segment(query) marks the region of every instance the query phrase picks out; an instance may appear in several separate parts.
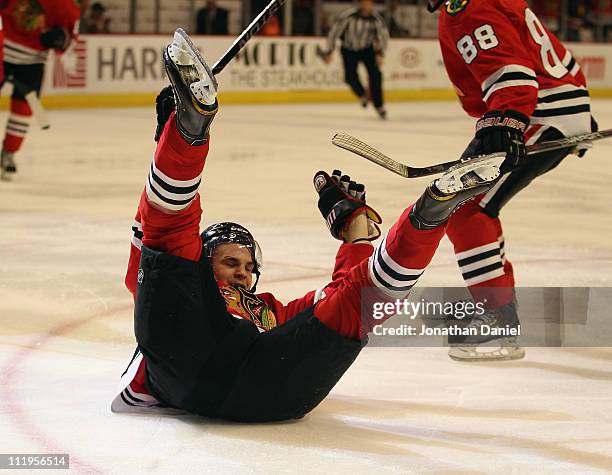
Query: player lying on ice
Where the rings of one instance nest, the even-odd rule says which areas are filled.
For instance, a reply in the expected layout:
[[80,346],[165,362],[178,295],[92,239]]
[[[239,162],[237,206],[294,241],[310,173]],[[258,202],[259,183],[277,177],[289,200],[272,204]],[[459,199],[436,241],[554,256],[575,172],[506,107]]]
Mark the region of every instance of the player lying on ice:
[[317,406],[351,365],[367,341],[367,332],[382,321],[361,316],[361,290],[373,287],[381,299],[405,298],[432,258],[444,233],[447,220],[457,206],[490,188],[508,164],[502,157],[464,163],[433,182],[415,204],[408,207],[375,249],[370,242],[378,233],[374,221],[380,221],[377,214],[366,206],[363,185],[342,183],[322,171],[315,174],[314,183],[319,196],[319,207],[334,237],[343,241],[337,254],[332,280],[319,291],[313,291],[285,305],[269,293],[254,293],[261,268],[261,254],[257,243],[247,229],[232,223],[213,224],[200,234],[201,209],[198,188],[209,148],[209,128],[217,110],[216,82],[206,64],[183,31],[178,29],[171,44],[165,50],[164,59],[176,102],[176,113],[158,115],[162,131],[137,212],[126,284],[135,296],[135,334],[139,346],[124,375],[122,390],[111,404],[114,412],[139,412],[169,407],[207,416],[239,421],[270,421],[300,418]]

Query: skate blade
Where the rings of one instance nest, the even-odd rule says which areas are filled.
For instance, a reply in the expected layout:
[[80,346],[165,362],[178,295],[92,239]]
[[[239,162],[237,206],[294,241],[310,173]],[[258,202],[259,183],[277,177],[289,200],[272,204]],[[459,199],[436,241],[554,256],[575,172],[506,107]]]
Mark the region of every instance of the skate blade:
[[445,194],[450,194],[484,185],[493,181],[500,176],[500,167],[506,157],[505,153],[501,152],[471,159],[450,168],[436,181],[436,187]]
[[[181,27],[175,31],[173,42],[168,49],[170,57],[177,66],[194,66],[197,70],[200,79],[212,85],[215,91],[218,89],[218,84],[212,71],[204,60],[199,51],[185,31]],[[208,81],[204,78],[207,77]]]
[[[509,346],[503,345],[497,348],[480,347],[475,345],[473,346],[462,346],[452,347],[449,349],[448,356],[455,361],[471,362],[482,361],[496,361],[515,360],[524,358],[525,354],[525,349],[519,346]],[[481,350],[491,350],[489,351],[478,351]]]

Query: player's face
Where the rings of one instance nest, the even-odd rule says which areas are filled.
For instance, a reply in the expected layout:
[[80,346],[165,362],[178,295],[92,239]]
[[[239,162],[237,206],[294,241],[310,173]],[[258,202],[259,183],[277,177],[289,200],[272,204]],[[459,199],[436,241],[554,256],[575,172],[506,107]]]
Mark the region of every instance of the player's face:
[[252,274],[254,267],[254,263],[252,259],[250,250],[239,244],[233,243],[219,244],[214,250],[211,261],[213,272],[217,280],[240,286],[248,290],[252,288]]
[[362,0],[360,6],[361,11],[364,15],[368,15],[372,13],[373,9],[373,4],[372,0]]

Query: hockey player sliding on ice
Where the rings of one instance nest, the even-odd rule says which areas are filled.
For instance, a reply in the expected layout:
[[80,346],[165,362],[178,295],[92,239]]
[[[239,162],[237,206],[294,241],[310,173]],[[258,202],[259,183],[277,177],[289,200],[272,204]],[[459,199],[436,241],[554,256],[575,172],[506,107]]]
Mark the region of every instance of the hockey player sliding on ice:
[[[488,312],[470,323],[478,327],[482,324],[517,327],[519,323],[514,293],[513,265],[505,258],[502,228],[498,216],[501,208],[516,194],[538,176],[553,169],[571,152],[583,155],[585,150],[578,151],[567,149],[527,156],[525,145],[591,132],[592,126],[589,96],[584,75],[569,51],[542,24],[523,0],[451,0],[444,3],[439,15],[439,40],[446,69],[464,109],[471,116],[478,118],[475,135],[462,156],[469,157],[503,151],[521,166],[502,177],[492,189],[464,206],[448,220],[447,234],[452,242],[463,277],[476,301],[487,300]],[[512,359],[523,358],[524,352],[513,339],[500,339],[500,348],[488,348],[476,346],[495,337],[483,335],[457,339],[449,354],[453,358],[463,360]],[[428,9],[432,12],[442,6],[444,0],[428,0]]]
[[505,166],[504,156],[463,163],[433,182],[415,204],[408,207],[374,250],[370,241],[378,236],[378,215],[365,204],[365,188],[336,173],[335,177],[319,171],[313,181],[319,196],[319,206],[333,236],[342,241],[337,255],[332,280],[318,291],[312,291],[285,305],[269,293],[254,293],[262,269],[261,252],[252,234],[237,223],[218,223],[198,232],[202,211],[198,190],[210,143],[210,125],[218,109],[216,80],[186,34],[179,29],[163,55],[176,102],[176,112],[166,113],[169,100],[163,93],[158,99],[159,141],[137,211],[126,283],[135,297],[135,331],[138,347],[122,379],[122,389],[111,405],[114,412],[138,412],[172,408],[207,416],[239,421],[270,421],[300,418],[321,402],[349,367],[367,342],[367,332],[382,321],[361,315],[361,290],[373,287],[376,298],[393,300],[405,297],[429,263],[445,232],[448,218],[457,206],[490,188]]

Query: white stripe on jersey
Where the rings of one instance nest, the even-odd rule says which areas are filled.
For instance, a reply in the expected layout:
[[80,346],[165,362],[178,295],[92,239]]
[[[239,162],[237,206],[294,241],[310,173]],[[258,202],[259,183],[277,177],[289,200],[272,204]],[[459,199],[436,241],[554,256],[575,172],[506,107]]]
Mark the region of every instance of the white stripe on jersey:
[[496,84],[490,88],[483,98],[483,101],[486,102],[493,93],[501,89],[511,87],[527,86],[536,88],[537,90],[539,86],[536,80],[511,80],[502,82]]
[[177,180],[172,178],[165,174],[160,170],[157,167],[153,159],[152,166],[154,173],[166,183],[172,186],[179,187],[189,187],[198,184],[201,179],[201,175],[198,176],[190,180]]
[[535,71],[530,68],[520,65],[512,64],[501,67],[482,82],[481,87],[482,91],[484,91],[499,80],[504,74],[513,73],[523,73],[531,77],[535,80],[536,79],[536,75]]
[[153,159],[151,166],[149,175],[146,184],[146,192],[149,200],[165,209],[173,211],[179,211],[188,207],[196,196],[201,179],[201,175],[195,178],[187,180],[176,180],[166,175],[157,168]]
[[470,286],[485,282],[502,276],[504,275],[504,271],[503,267],[496,269],[487,273],[476,276],[472,278],[465,279],[466,286]]
[[139,221],[134,220],[132,227],[132,232],[133,230],[131,241],[134,246],[139,250],[141,250],[142,246],[142,240],[139,236],[143,235],[142,225]]
[[47,61],[48,51],[40,51],[14,42],[5,38],[3,51],[4,53],[4,61],[13,64],[43,64]]
[[462,260],[491,250],[499,248],[499,243],[497,242],[487,244],[474,248],[461,252],[456,253],[457,260]]
[[369,258],[368,273],[370,278],[374,285],[389,295],[398,296],[406,296],[425,269],[413,269],[404,267],[395,261],[389,254],[386,247],[387,235],[383,240],[376,248],[374,252]]
[[[557,87],[538,91],[538,101],[531,119],[531,125],[541,125],[547,127],[553,127],[559,130],[563,135],[567,137],[591,132],[590,99],[586,88],[568,84]],[[545,102],[546,98],[559,94],[561,98],[551,102]],[[569,95],[574,94],[580,94],[579,97],[571,97],[563,98],[564,93]],[[557,115],[550,112],[558,109]]]

